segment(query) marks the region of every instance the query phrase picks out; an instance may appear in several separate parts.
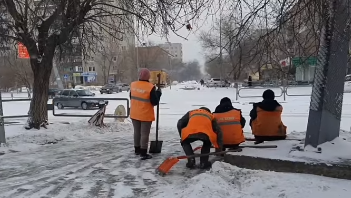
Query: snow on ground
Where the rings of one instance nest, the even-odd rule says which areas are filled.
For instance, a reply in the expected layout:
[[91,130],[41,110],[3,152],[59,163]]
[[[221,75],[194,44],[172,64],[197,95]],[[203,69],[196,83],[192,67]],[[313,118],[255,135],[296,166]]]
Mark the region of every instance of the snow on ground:
[[[185,169],[185,161],[179,162],[166,177],[160,177],[154,173],[155,169],[166,157],[184,154],[178,141],[179,137],[176,127],[177,120],[189,110],[205,106],[213,110],[219,102],[221,98],[226,96],[232,99],[234,107],[242,109],[244,117],[249,121],[249,112],[252,107],[252,102],[260,101],[263,89],[241,89],[239,100],[235,100],[235,88],[210,88],[200,87],[194,90],[180,89],[187,85],[184,83],[163,89],[160,110],[160,139],[164,141],[162,153],[147,161],[140,161],[138,157],[133,155],[133,133],[132,127],[128,119],[123,123],[118,123],[112,119],[106,119],[107,127],[102,129],[91,126],[87,123],[88,118],[56,117],[49,113],[49,119],[51,123],[48,130],[24,130],[22,125],[6,125],[6,134],[8,147],[0,147],[0,153],[5,152],[0,157],[0,197],[8,198],[13,197],[71,197],[75,198],[102,197],[184,197],[188,194],[187,198],[200,197],[285,197],[293,198],[299,196],[322,197],[326,195],[337,197],[347,197],[345,193],[350,193],[345,186],[350,186],[350,182],[308,175],[292,174],[244,170],[222,163],[216,163],[211,171],[198,175],[194,177],[194,172]],[[297,161],[310,161],[314,160],[337,161],[341,158],[348,159],[349,143],[351,139],[350,131],[351,115],[351,94],[345,92],[341,125],[342,132],[339,139],[335,140],[334,144],[328,143],[322,146],[322,153],[291,151],[292,147],[299,145],[299,141],[280,141],[264,144],[277,144],[279,148],[262,150],[254,149],[244,149],[243,153],[249,155],[286,159]],[[303,138],[305,134],[310,98],[309,96],[287,96],[285,102],[282,96],[276,98],[284,106],[283,121],[287,126],[290,137]],[[4,104],[4,115],[10,115],[27,114],[29,102],[9,102]],[[97,110],[64,109],[60,111],[56,109],[56,113],[93,115]],[[311,93],[311,87],[294,87],[287,90],[289,95],[307,95]],[[116,107],[121,104],[126,105],[124,101],[109,101],[106,113],[113,114]],[[109,95],[97,93],[97,97],[118,98],[128,98],[129,92],[123,92]],[[247,124],[244,130],[246,136],[250,136],[250,128]],[[23,123],[25,118],[4,120]],[[152,129],[151,139],[155,138],[155,122]],[[276,96],[281,96],[281,90],[275,87]],[[5,98],[9,94],[3,94]]]
[[186,181],[180,181],[175,184],[160,187],[160,193],[151,197],[156,198],[166,198],[170,197],[187,198],[193,198],[197,197],[206,198],[226,198],[230,197],[243,198],[259,198],[263,197],[280,198],[299,198],[303,197],[320,198],[327,198],[331,197],[340,198],[345,198],[350,196],[351,191],[349,187],[351,185],[351,181],[341,180],[323,177],[299,174],[290,174],[251,170],[244,169],[232,166],[229,164],[221,162],[215,162],[211,170],[205,173],[196,176]]

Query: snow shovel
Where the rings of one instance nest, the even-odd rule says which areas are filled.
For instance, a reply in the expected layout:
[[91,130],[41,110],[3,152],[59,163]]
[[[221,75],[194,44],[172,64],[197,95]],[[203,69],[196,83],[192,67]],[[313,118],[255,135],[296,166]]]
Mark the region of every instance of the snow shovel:
[[[159,102],[157,105],[156,126],[156,139],[155,141],[151,141],[150,144],[149,153],[161,153],[163,141],[158,140],[158,136],[159,122]],[[161,82],[160,76],[160,72],[158,75],[157,73],[158,81],[157,86],[159,91],[161,89],[160,86]]]
[[[198,157],[214,155],[221,155],[225,154],[229,152],[236,152],[236,150],[226,150],[228,151],[213,152],[205,154],[197,154],[189,156],[184,156],[170,157],[165,160],[156,170],[160,175],[166,175],[174,165],[178,163],[181,159],[185,159]],[[277,148],[277,145],[242,145],[244,146],[239,146],[239,148]],[[197,150],[201,148],[202,147],[197,147],[193,150]]]

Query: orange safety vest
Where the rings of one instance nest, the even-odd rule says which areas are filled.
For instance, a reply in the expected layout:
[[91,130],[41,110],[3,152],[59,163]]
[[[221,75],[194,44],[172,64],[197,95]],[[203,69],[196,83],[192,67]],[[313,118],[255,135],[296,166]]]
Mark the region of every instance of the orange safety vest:
[[245,142],[245,137],[244,137],[240,121],[241,121],[241,114],[239,110],[234,109],[224,113],[214,113],[214,116],[217,120],[217,122],[221,129],[223,134],[223,145],[228,145],[239,144],[243,142]]
[[252,121],[252,133],[256,136],[285,136],[286,134],[286,128],[287,128],[283,123],[281,119],[281,116],[283,108],[280,106],[278,107],[277,107],[275,111],[266,111],[258,107],[257,108],[257,117],[256,119]]
[[190,111],[189,114],[189,120],[188,125],[184,128],[182,129],[181,138],[183,142],[186,139],[191,135],[199,133],[205,133],[209,138],[211,142],[215,148],[219,148],[219,146],[217,142],[217,134],[213,131],[212,124],[213,119],[214,121],[214,117],[212,114],[205,110],[199,109],[195,109],[197,110]]
[[153,121],[155,120],[154,107],[151,103],[150,100],[150,93],[154,86],[154,85],[148,82],[144,81],[136,81],[131,83],[130,94],[131,92],[130,118],[133,119],[141,121]]

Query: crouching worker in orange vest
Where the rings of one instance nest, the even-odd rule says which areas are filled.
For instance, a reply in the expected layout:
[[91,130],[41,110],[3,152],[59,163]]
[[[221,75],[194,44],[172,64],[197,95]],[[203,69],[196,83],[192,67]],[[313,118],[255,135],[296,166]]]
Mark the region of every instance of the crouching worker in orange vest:
[[233,108],[231,100],[227,97],[225,97],[221,99],[220,103],[216,108],[214,113],[213,114],[216,119],[218,124],[220,127],[223,134],[223,150],[226,150],[226,148],[232,149],[236,149],[239,151],[241,150],[237,147],[242,143],[245,142],[245,138],[243,134],[243,130],[241,130],[245,127],[246,121],[245,119],[242,115],[241,110]]
[[250,123],[251,129],[256,141],[255,144],[258,144],[267,141],[282,140],[286,139],[286,127],[283,123],[281,117],[282,112],[283,108],[275,99],[275,95],[273,91],[268,89],[263,92],[263,101],[258,103],[253,103],[253,108],[250,113],[250,118],[251,116]]
[[[201,107],[200,109],[193,110],[188,112],[178,121],[177,125],[178,131],[181,137],[181,144],[187,156],[194,155],[193,149],[190,143],[197,141],[202,141],[203,143],[201,151],[201,154],[205,154],[209,153],[212,146],[218,149],[222,149],[222,133],[217,123],[215,118],[209,109],[205,107]],[[200,169],[206,169],[211,168],[212,164],[209,161],[209,156],[200,157]],[[189,158],[186,167],[190,168],[194,168],[196,164],[195,158]]]
[[146,68],[142,68],[139,73],[139,81],[131,82],[130,93],[131,104],[130,109],[130,118],[131,118],[134,130],[134,140],[135,154],[140,155],[141,159],[143,160],[152,158],[152,156],[147,153],[150,132],[152,123],[155,119],[154,111],[154,107],[159,103],[160,98],[162,94],[161,91],[156,90],[155,86],[149,82],[150,75],[150,71]]

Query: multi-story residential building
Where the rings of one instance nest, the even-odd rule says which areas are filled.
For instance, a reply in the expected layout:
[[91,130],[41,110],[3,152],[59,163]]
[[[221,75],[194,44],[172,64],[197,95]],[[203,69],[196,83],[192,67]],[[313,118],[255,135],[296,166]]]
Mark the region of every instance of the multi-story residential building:
[[172,59],[176,59],[180,61],[181,62],[183,61],[183,57],[182,44],[180,43],[172,43],[168,42],[164,44],[160,44],[159,46],[163,49],[165,50],[172,55]]

